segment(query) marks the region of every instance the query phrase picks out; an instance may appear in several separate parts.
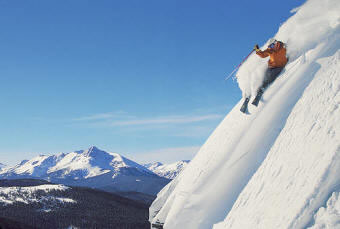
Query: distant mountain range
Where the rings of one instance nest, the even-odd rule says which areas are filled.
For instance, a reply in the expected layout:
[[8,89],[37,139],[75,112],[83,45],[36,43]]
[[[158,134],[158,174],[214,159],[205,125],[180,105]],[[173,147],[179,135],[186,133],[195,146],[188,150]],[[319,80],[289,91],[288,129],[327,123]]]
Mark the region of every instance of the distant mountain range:
[[183,160],[178,162],[170,164],[163,164],[159,162],[154,163],[144,164],[144,166],[153,172],[162,177],[168,178],[169,179],[173,179],[177,176],[178,176],[181,171],[186,168],[190,161],[188,160]]
[[63,153],[56,155],[48,156],[44,155],[38,156],[30,160],[25,160],[15,166],[3,168],[0,172],[0,178],[3,179],[35,178],[47,180],[51,182],[61,184],[73,186],[83,186],[100,189],[112,192],[136,192],[154,196],[171,180],[166,178],[161,177],[143,166],[116,153],[112,153],[101,150],[93,146],[86,150],[82,150],[68,153]]
[[[190,161],[181,161],[173,164],[165,165],[159,162],[141,165],[118,154],[104,151],[93,146],[88,149],[48,156],[42,155],[33,158],[29,160],[25,160],[14,166],[6,166],[0,163],[0,179],[23,179],[28,178],[39,179],[43,179],[54,183],[72,186],[81,186],[95,188],[107,191],[118,193],[126,197],[136,199],[141,199],[145,202],[149,203],[158,192],[181,172]],[[138,193],[147,195],[142,198]]]

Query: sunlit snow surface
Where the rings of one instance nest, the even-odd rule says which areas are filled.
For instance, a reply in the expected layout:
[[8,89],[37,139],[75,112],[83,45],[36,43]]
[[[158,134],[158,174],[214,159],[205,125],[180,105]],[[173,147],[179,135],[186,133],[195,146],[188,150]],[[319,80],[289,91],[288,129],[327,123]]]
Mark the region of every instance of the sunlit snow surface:
[[[340,1],[336,0],[323,1],[309,0],[282,26],[275,37],[287,43],[290,60],[283,73],[265,93],[257,109],[249,104],[249,114],[243,114],[239,111],[242,101],[230,112],[202,147],[197,155],[183,172],[160,192],[150,209],[150,222],[163,221],[165,229],[189,228],[194,229],[259,228],[287,228],[296,229],[310,227],[330,223],[334,226],[324,228],[338,228],[340,224],[338,220],[325,220],[329,215],[338,216],[334,207],[328,207],[327,202],[332,195],[340,191],[340,93],[340,35],[339,31],[340,17]],[[261,81],[266,61],[253,55],[242,67],[238,73],[240,87],[244,94],[252,94]],[[325,207],[333,213],[324,212]]]

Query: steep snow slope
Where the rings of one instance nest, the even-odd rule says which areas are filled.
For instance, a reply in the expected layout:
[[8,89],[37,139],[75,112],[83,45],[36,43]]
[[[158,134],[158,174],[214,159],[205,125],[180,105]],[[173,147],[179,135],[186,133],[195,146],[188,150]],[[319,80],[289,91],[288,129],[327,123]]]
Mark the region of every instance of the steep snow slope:
[[19,178],[39,178],[48,180],[55,183],[59,183],[68,185],[85,186],[103,189],[108,191],[131,192],[139,192],[154,195],[170,181],[160,177],[144,167],[116,153],[106,152],[95,147],[91,147],[87,150],[84,150],[63,154],[48,156],[41,155],[30,160],[26,160],[15,166],[5,168],[0,171],[0,178],[12,179]]
[[[150,221],[154,223],[158,221],[164,224],[165,229],[187,228],[198,229],[218,228],[304,228],[313,224],[313,214],[319,208],[326,205],[328,197],[339,190],[340,106],[339,46],[340,2],[336,0],[323,1],[309,0],[280,29],[275,38],[288,42],[290,61],[281,75],[265,93],[258,108],[250,107],[250,115],[243,115],[239,111],[242,100],[226,117],[202,147],[196,156],[184,171],[160,192],[150,209]],[[240,86],[244,94],[251,94],[260,83],[263,73],[264,60],[253,55],[244,65],[238,74]],[[252,82],[246,79],[252,71]],[[215,224],[226,219],[223,223]]]
[[[224,222],[213,228],[221,229],[226,228],[303,228],[312,223],[314,212],[324,205],[331,194],[340,190],[340,138],[339,134],[340,126],[340,113],[339,109],[340,97],[340,50],[335,55],[320,60],[321,68],[291,113],[286,124],[262,165],[254,175],[235,203]],[[340,220],[337,225],[340,227]]]
[[162,177],[164,177],[168,179],[173,179],[179,175],[186,167],[189,163],[191,161],[185,160],[184,160],[170,164],[163,164],[159,162],[146,164],[144,166],[151,171]]

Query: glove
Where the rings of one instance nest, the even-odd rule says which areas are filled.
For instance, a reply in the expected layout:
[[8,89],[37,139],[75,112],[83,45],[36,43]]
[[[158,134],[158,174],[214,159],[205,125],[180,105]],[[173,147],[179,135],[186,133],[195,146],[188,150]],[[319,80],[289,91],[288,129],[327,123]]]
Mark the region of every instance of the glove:
[[254,47],[254,49],[256,52],[260,51],[258,44],[257,43]]

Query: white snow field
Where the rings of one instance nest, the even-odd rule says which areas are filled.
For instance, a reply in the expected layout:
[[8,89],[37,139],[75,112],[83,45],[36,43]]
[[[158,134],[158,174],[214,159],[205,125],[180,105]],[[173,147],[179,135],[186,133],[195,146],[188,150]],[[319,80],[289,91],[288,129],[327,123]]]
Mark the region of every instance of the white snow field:
[[[261,229],[340,228],[339,196],[340,186],[340,33],[340,0],[309,0],[299,8],[294,10],[295,14],[281,26],[275,38],[288,44],[289,62],[281,75],[265,92],[262,100],[257,108],[249,104],[249,114],[244,114],[239,111],[242,101],[240,101],[215,130],[186,169],[160,192],[150,208],[150,221],[164,223],[164,229],[178,229],[182,228],[199,229]],[[237,74],[240,87],[244,95],[254,94],[261,81],[266,64],[266,60],[253,55],[241,68]]]

